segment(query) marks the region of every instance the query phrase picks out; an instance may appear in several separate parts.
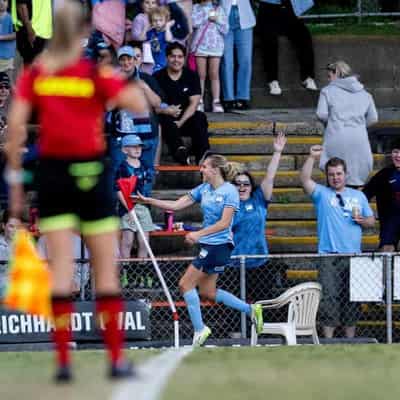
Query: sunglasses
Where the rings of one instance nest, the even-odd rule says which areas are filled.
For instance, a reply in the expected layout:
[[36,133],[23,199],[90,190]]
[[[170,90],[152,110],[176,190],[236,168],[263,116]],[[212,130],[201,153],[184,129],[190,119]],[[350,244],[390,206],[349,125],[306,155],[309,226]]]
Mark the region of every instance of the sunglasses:
[[339,202],[340,207],[342,207],[342,209],[345,205],[344,201],[341,195],[340,194],[336,194],[336,196]]
[[236,186],[240,186],[238,187],[242,186],[249,187],[251,186],[251,183],[246,181],[235,181],[234,184]]

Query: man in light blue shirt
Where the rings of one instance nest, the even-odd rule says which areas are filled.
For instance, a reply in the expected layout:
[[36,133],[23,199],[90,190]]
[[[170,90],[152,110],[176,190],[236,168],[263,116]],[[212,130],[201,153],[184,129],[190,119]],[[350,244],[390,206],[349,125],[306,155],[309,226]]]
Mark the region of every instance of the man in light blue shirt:
[[[330,159],[325,166],[328,187],[317,184],[311,177],[315,160],[321,156],[322,146],[311,146],[310,154],[303,166],[300,176],[305,192],[310,195],[316,208],[318,231],[318,252],[322,254],[337,253],[353,254],[361,252],[362,228],[372,227],[375,223],[375,218],[366,198],[362,192],[345,186],[346,170],[346,165],[343,160],[335,157]],[[349,302],[348,285],[348,258],[343,259],[333,258],[322,258],[319,270],[319,277],[323,287],[323,298],[321,304],[321,317],[323,321],[324,335],[328,338],[332,338],[336,327],[340,325],[344,326],[346,337],[355,337],[355,323],[359,312],[357,304]]]

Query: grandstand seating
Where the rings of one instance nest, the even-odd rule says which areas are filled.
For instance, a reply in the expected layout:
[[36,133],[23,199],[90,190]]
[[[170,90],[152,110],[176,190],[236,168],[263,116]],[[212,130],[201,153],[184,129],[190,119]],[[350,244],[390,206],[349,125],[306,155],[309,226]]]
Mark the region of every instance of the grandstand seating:
[[[268,229],[268,240],[271,253],[292,253],[315,252],[317,248],[316,226],[314,208],[308,196],[304,194],[299,178],[299,170],[303,164],[312,144],[322,143],[322,130],[316,124],[304,122],[290,122],[277,125],[276,130],[284,130],[288,136],[288,140],[275,181],[273,201],[269,208]],[[272,134],[273,123],[269,121],[252,121],[245,117],[239,120],[235,115],[233,122],[226,117],[227,121],[210,123],[210,131],[212,135],[210,139],[211,149],[227,156],[229,160],[241,162],[246,164],[258,182],[262,179],[271,156],[273,139]],[[165,165],[159,168],[154,193],[157,198],[176,199],[201,181],[197,166],[186,167],[169,165]],[[182,235],[168,236],[157,233],[152,236],[152,244],[157,254],[168,255],[193,255],[193,249],[184,245]],[[175,213],[175,221],[180,221],[197,226],[201,223],[201,213],[199,207],[194,207]],[[363,250],[374,250],[378,243],[378,226],[364,231]],[[384,154],[374,154],[374,168],[379,169],[386,163]],[[163,211],[153,208],[152,213],[154,221],[159,222],[163,221]],[[316,167],[313,176],[319,183],[324,183],[324,174]],[[371,204],[375,210],[375,204]]]

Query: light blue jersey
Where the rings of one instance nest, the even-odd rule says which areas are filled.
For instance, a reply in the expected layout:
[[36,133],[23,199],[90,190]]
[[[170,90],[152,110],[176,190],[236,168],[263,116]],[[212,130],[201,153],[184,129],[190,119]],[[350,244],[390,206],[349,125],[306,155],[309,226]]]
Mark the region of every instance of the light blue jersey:
[[[236,212],[239,208],[239,195],[237,189],[232,184],[225,182],[215,190],[209,183],[204,183],[191,190],[189,194],[194,201],[200,204],[203,214],[203,228],[206,228],[218,222],[221,218],[225,207],[232,207]],[[229,227],[223,230],[200,238],[199,243],[213,245],[217,245],[225,243],[233,243],[232,227],[233,219]]]
[[316,208],[318,225],[318,235],[319,239],[318,250],[319,253],[361,253],[361,246],[362,230],[360,225],[354,222],[352,218],[352,207],[358,206],[363,217],[369,217],[374,215],[366,197],[361,191],[349,188],[345,188],[343,192],[337,192],[331,188],[317,184],[315,189],[311,196],[313,202]]
[[[261,188],[259,186],[252,194],[248,200],[244,201],[240,201],[240,209],[235,215],[232,229],[235,245],[232,255],[259,255],[268,254],[268,249],[265,234],[265,224],[267,216],[267,209],[269,202],[265,198]],[[263,265],[267,259],[249,259],[245,261],[247,268],[257,267]],[[239,260],[235,258],[234,263],[235,266],[239,264]]]

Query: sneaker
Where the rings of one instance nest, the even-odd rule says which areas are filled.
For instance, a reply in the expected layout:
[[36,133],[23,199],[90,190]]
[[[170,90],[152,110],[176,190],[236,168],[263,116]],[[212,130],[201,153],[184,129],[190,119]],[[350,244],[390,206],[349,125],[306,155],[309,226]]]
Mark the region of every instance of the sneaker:
[[197,111],[204,112],[204,105],[203,100],[200,100],[200,101],[197,107]]
[[199,347],[204,344],[204,343],[207,339],[211,333],[211,329],[209,327],[205,326],[204,327],[201,331],[197,332],[194,333],[193,341],[192,345],[195,347]]
[[278,81],[276,80],[269,82],[269,84],[270,92],[268,92],[272,95],[273,95],[277,96],[282,94],[282,90],[281,89]]
[[262,308],[261,304],[254,304],[252,305],[251,306],[251,317],[252,323],[254,323],[256,327],[256,331],[258,335],[259,334],[263,331],[263,317]]
[[235,104],[235,109],[238,110],[248,110],[250,108],[249,101],[247,100],[237,100]]
[[136,375],[134,369],[133,364],[129,361],[122,361],[122,362],[115,364],[111,365],[111,367],[109,371],[109,378],[112,379],[123,379],[133,377]]
[[223,107],[226,113],[227,112],[232,112],[230,111],[234,110],[235,106],[235,101],[224,101],[223,103]]
[[306,89],[312,91],[317,91],[318,89],[318,88],[316,84],[314,79],[310,77],[307,78],[307,79],[302,82],[302,83],[305,88]]
[[224,113],[224,109],[221,104],[219,100],[214,100],[212,106],[212,112],[215,113]]
[[68,383],[72,381],[73,378],[72,377],[71,369],[69,365],[64,366],[58,367],[58,368],[54,377],[54,379],[55,383],[60,384]]

